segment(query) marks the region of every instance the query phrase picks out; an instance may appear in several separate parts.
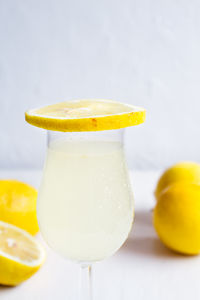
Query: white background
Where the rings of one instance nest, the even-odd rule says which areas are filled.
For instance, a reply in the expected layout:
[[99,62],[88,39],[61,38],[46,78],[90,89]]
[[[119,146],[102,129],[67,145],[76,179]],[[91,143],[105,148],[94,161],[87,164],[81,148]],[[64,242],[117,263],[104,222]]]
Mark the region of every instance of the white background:
[[[185,257],[174,254],[159,241],[152,224],[152,208],[155,204],[153,192],[162,168],[181,160],[193,160],[200,161],[200,12],[200,0],[38,0],[0,0],[0,178],[17,178],[38,187],[42,172],[27,169],[42,167],[45,151],[45,131],[26,124],[24,120],[24,110],[59,101],[81,98],[108,98],[143,106],[147,109],[147,120],[144,125],[127,129],[126,142],[129,167],[144,170],[131,172],[131,178],[134,188],[136,211],[133,231],[124,246],[111,258],[94,266],[94,292],[96,300],[134,300],[149,300],[200,299],[199,273],[200,267],[200,257]],[[0,287],[0,296],[2,300],[26,300],[28,294],[30,300],[53,299],[77,299],[78,267],[68,263],[48,250],[47,261],[38,274],[17,288]],[[147,169],[160,169],[160,171],[147,171]],[[28,168],[22,172],[17,169]]]
[[24,122],[24,111],[29,108],[70,99],[83,98],[108,98],[143,106],[147,109],[147,120],[145,125],[128,129],[126,138],[129,166],[141,169],[156,168],[163,168],[179,160],[200,160],[200,141],[199,137],[200,125],[200,0],[167,0],[126,0],[120,1],[98,0],[41,0],[0,0],[0,168],[41,167],[44,155],[45,145],[44,131],[30,126]]

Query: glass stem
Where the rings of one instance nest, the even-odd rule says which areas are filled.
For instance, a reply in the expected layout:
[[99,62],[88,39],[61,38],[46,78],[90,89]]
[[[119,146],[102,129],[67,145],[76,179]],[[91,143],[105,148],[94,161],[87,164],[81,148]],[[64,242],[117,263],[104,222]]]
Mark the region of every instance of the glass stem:
[[80,281],[79,296],[79,300],[91,300],[93,299],[92,292],[92,269],[91,265],[85,264],[81,264],[81,276]]

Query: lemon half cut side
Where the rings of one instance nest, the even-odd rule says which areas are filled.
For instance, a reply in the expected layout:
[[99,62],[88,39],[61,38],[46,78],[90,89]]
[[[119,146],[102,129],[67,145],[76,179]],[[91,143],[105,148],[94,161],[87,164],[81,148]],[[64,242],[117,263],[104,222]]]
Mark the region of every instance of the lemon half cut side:
[[0,284],[14,286],[19,284],[33,275],[41,266],[45,260],[45,251],[38,241],[32,236],[27,232],[11,224],[0,221]]
[[67,101],[43,107],[38,109],[34,109],[26,111],[25,116],[26,121],[32,125],[48,130],[69,132],[92,131],[112,130],[142,124],[145,120],[146,112],[143,108],[109,100],[98,100],[85,100]]

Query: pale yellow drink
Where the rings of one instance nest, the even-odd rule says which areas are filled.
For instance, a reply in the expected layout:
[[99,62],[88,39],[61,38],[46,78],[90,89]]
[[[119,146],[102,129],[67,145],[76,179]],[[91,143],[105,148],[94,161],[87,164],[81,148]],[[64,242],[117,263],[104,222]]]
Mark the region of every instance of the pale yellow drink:
[[48,244],[59,253],[70,259],[78,261],[96,261],[101,260],[111,255],[120,248],[126,239],[131,228],[133,220],[133,200],[125,161],[121,142],[97,141],[74,141],[58,140],[53,142],[49,145],[38,202],[38,218],[41,231]]

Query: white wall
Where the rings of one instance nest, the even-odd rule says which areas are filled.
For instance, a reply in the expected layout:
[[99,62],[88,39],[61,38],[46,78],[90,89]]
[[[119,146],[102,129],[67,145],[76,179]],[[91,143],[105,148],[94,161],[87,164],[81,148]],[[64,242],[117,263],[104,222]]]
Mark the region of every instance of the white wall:
[[86,98],[109,98],[144,106],[147,110],[146,125],[128,129],[127,134],[127,152],[130,166],[138,168],[153,168],[164,167],[176,161],[186,159],[200,161],[200,0],[167,0],[125,0],[121,1],[99,0],[31,0],[0,0],[0,167],[41,167],[45,146],[44,132],[25,123],[23,114],[26,109],[67,99]]

